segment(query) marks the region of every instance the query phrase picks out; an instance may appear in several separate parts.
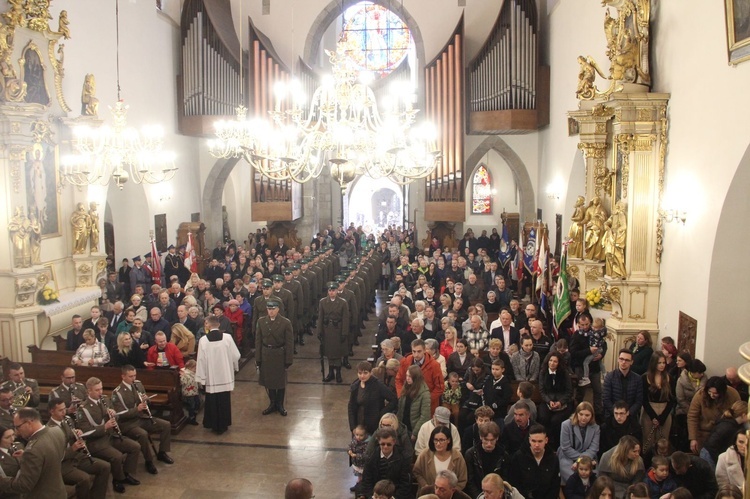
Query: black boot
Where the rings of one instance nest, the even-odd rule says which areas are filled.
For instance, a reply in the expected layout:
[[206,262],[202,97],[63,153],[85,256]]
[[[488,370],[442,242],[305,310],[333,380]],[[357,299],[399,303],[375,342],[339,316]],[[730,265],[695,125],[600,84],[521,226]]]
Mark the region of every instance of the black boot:
[[304,336],[304,332],[301,332],[299,335],[299,344],[300,346],[304,346],[305,345]]
[[342,366],[347,369],[351,369],[352,367],[350,363],[349,362],[348,357],[344,357],[343,359]]
[[329,382],[333,380],[334,378],[334,367],[330,366],[329,367],[328,375],[325,377],[324,377],[322,381],[325,382]]
[[262,411],[262,415],[268,415],[272,413],[277,411],[276,400],[276,394],[277,390],[268,390],[268,394],[270,402],[268,407]]
[[338,383],[342,383],[343,381],[341,373],[341,368],[340,366],[333,369],[335,369],[336,382]]
[[285,396],[285,389],[276,390],[276,406],[280,415],[285,417],[288,414],[283,405]]

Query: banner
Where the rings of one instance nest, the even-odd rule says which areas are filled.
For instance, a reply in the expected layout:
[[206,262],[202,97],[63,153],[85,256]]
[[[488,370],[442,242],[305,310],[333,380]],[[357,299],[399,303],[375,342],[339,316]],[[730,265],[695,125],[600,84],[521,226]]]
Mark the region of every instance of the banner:
[[188,233],[188,239],[185,250],[185,255],[184,266],[189,269],[191,273],[198,273],[197,259],[193,242],[193,237],[192,233]]

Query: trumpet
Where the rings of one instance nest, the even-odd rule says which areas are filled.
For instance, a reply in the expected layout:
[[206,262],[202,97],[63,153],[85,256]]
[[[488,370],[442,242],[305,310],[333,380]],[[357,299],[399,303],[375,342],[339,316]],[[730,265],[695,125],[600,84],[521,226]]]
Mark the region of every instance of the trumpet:
[[67,424],[74,436],[76,441],[83,441],[83,447],[80,449],[83,453],[89,460],[93,464],[94,462],[93,457],[90,452],[85,442],[79,434],[78,434],[74,424],[72,418],[66,415],[63,419],[66,425]]
[[22,384],[15,389],[12,393],[13,395],[13,399],[11,403],[11,406],[17,409],[25,407],[28,403],[32,394],[26,391],[27,386],[23,381]]
[[109,417],[109,419],[114,420],[114,430],[116,438],[122,439],[123,437],[121,430],[117,422],[116,415],[114,409],[110,408],[107,400],[106,396],[102,395],[101,398],[102,404]]

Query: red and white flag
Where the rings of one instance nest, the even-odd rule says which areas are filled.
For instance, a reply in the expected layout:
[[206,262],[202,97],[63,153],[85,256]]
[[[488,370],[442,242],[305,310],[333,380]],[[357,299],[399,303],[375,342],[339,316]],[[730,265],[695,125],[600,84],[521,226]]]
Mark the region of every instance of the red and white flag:
[[189,269],[193,273],[198,273],[197,259],[193,242],[193,238],[192,233],[188,233],[188,239],[185,250],[185,255],[184,266]]
[[151,241],[152,269],[152,282],[157,283],[161,283],[162,271],[161,259],[154,240],[153,238]]

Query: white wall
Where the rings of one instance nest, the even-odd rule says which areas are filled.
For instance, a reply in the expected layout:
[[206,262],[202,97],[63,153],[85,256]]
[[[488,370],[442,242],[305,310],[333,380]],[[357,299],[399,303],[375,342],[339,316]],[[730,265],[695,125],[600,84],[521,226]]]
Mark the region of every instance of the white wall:
[[519,194],[516,180],[510,168],[503,158],[495,150],[490,150],[481,163],[488,167],[492,182],[493,188],[496,192],[492,195],[492,213],[487,215],[472,215],[472,186],[473,176],[478,165],[466,165],[466,189],[465,193],[466,205],[466,221],[464,225],[464,231],[471,227],[478,238],[482,230],[486,230],[491,235],[491,228],[501,228],[500,215],[504,210],[509,213],[518,213],[520,208],[519,199]]

